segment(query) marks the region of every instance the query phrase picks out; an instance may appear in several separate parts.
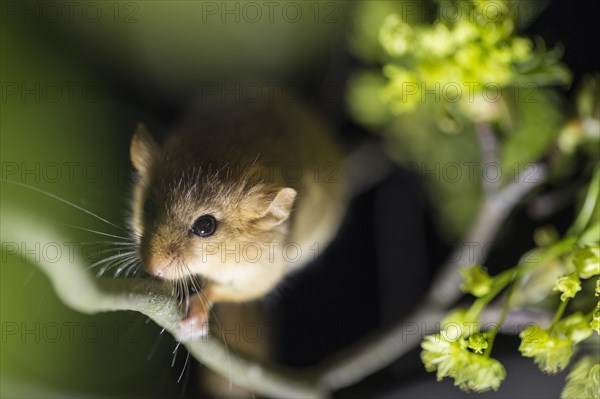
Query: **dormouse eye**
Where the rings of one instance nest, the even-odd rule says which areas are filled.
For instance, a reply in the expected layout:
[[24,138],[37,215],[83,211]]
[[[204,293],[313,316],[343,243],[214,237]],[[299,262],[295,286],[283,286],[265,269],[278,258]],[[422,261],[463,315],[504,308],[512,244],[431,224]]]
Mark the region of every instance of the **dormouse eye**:
[[217,221],[212,215],[203,215],[198,218],[194,223],[192,227],[192,232],[196,235],[203,237],[207,237],[212,235],[215,233],[217,226]]
[[152,197],[149,197],[145,202],[143,207],[144,215],[147,217],[153,217],[155,212],[156,208],[155,202]]

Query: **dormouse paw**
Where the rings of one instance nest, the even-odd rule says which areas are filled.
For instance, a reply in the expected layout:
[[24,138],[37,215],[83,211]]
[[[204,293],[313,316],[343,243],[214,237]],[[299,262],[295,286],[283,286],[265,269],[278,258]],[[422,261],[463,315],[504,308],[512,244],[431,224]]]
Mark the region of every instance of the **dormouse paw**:
[[191,341],[207,335],[209,330],[208,317],[205,312],[196,311],[180,322],[177,328],[175,337],[178,341],[185,342]]

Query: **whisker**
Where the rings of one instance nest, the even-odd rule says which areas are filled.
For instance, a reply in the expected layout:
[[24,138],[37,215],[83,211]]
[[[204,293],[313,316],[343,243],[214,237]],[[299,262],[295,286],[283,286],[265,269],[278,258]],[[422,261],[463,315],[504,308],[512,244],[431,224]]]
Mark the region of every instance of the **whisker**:
[[176,294],[176,289],[174,285],[172,283],[171,285],[171,296],[170,296],[168,301],[166,305],[167,308],[170,307],[174,297]]
[[189,360],[190,353],[191,352],[187,351],[186,359],[184,364],[183,369],[177,381],[177,383],[181,383],[180,382],[183,376],[184,372],[185,371]]
[[108,268],[108,266],[102,266],[104,267],[100,268],[96,274],[96,277],[100,277],[104,275],[104,274]]
[[[120,261],[113,263],[109,263],[101,267],[97,274],[95,275],[99,276],[102,276],[109,270],[113,269],[119,265],[123,260],[120,260]],[[113,275],[113,277],[118,277],[117,275]]]
[[[229,388],[230,392],[233,388],[232,377],[230,354],[229,349],[226,341],[225,336],[217,316],[212,307],[209,307],[207,302],[203,299],[203,295],[200,289],[195,285],[194,276],[189,267],[185,262],[180,262],[186,269],[191,281],[192,285],[196,288],[198,297],[202,303],[206,310],[208,308],[209,313],[215,321],[216,324],[221,334],[221,337],[225,347],[228,363]],[[203,282],[202,289],[204,286]]]
[[118,277],[122,272],[128,268],[138,260],[134,258],[135,259],[126,259],[123,261],[121,263],[117,269],[117,270],[115,273],[115,277]]
[[183,288],[183,284],[182,286],[181,280],[177,280],[177,285],[176,285],[178,301],[180,307],[183,303],[184,297]]
[[183,283],[182,282],[183,291],[184,289],[186,307],[185,308],[186,314],[188,314],[190,310],[189,308],[190,306],[190,300],[189,302],[190,296],[189,287],[187,284]]
[[126,246],[136,247],[140,245],[134,242],[130,242],[110,241],[104,241],[100,240],[102,241],[86,241],[86,243],[92,245],[92,244],[103,245],[107,245]]
[[[154,344],[149,352],[147,356],[147,361],[150,361],[154,355],[157,349],[162,337],[162,334],[159,334]],[[164,329],[163,330],[164,332]]]
[[93,233],[104,236],[121,239],[124,240],[129,240],[132,238],[107,233],[100,231],[92,229],[74,225],[69,224],[62,222],[56,221],[49,219],[44,219],[55,224],[80,230]]
[[31,190],[40,193],[72,207],[81,211],[122,231],[127,232],[127,230],[109,221],[90,211],[67,200],[59,197],[56,195],[36,187],[28,185],[23,183],[10,180],[6,180],[2,178],[0,181],[11,184]]
[[117,271],[113,274],[114,277],[118,277],[118,275],[120,272],[120,266],[124,263],[130,260],[127,259],[121,259],[113,263],[109,263],[103,266],[99,271],[97,275],[99,276],[104,275],[107,271],[118,267]]
[[133,257],[137,257],[137,254],[135,250],[125,250],[122,248],[107,248],[99,250],[102,256],[106,255],[106,256],[117,253],[126,255],[124,254],[130,255]]
[[172,353],[173,353],[173,357],[171,365],[171,367],[174,367],[177,355],[178,349],[181,343],[181,341],[180,341],[178,342],[177,342],[176,346]]
[[[135,259],[134,262],[132,262],[128,268],[128,269],[125,274],[125,277],[135,276],[140,272],[139,265],[140,267],[140,263],[139,259]],[[170,301],[167,305],[168,306],[170,305]]]
[[105,258],[93,263],[93,264],[89,266],[89,268],[93,268],[104,263],[109,262],[113,260],[122,258],[128,256],[132,256],[132,253],[128,252],[126,253],[121,253]]
[[[135,263],[137,260],[134,255],[129,255],[118,259],[114,259],[114,260],[107,263],[102,267],[103,271],[116,268],[119,274],[131,264]],[[115,277],[119,276],[115,273]]]
[[120,254],[127,254],[133,256],[137,256],[137,255],[136,251],[131,249],[115,248],[106,248],[102,249],[98,249],[98,254],[101,258],[102,257],[110,255],[117,253]]
[[136,264],[139,260],[135,254],[129,254],[132,256],[125,257],[115,262],[115,265],[119,265],[125,267],[123,268],[127,268],[131,266],[129,265]]
[[[184,300],[187,301],[187,299],[185,295],[184,281],[184,277],[182,272],[181,269],[177,268],[178,279],[176,281],[178,292],[177,292],[179,299],[179,306],[181,306],[182,305]],[[187,313],[187,308],[185,310]],[[186,305],[187,307],[187,303],[186,301]]]

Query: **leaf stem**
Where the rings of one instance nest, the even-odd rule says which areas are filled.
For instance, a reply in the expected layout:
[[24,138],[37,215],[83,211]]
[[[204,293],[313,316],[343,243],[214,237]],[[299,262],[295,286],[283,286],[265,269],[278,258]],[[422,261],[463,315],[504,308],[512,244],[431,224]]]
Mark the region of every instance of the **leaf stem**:
[[549,334],[551,334],[555,326],[561,318],[569,302],[570,298],[567,298],[565,301],[561,302],[561,303],[550,325],[547,330]]
[[585,200],[574,223],[572,225],[567,232],[567,235],[578,235],[582,233],[585,228],[589,223],[597,203],[600,192],[600,164],[596,165],[594,173],[589,185]]
[[488,333],[488,346],[485,352],[484,356],[489,357],[491,354],[492,349],[494,344],[495,338],[505,319],[510,309],[510,302],[513,295],[516,290],[517,285],[518,286],[523,273],[521,269],[516,269],[511,276],[512,284],[507,295],[500,315],[497,321],[492,329]]
[[577,238],[573,236],[568,236],[553,244],[549,247],[542,250],[538,258],[528,261],[526,257],[518,266],[523,268],[522,273],[536,267],[544,264],[549,261],[557,258],[573,250],[573,245],[577,242]]
[[[544,264],[549,261],[565,254],[572,250],[572,246],[576,241],[576,237],[566,237],[547,248],[542,251],[538,259],[534,261],[528,262],[525,260],[517,265],[506,270],[499,274],[495,278],[495,284],[490,292],[474,301],[469,310],[470,316],[476,319],[491,300],[492,300],[514,279],[520,280],[525,273],[531,269]],[[512,295],[512,289],[510,294]]]
[[487,294],[479,298],[474,302],[469,310],[470,315],[474,318],[478,318],[480,314],[490,301],[494,299],[512,280],[515,272],[515,266],[501,273],[495,277],[495,283],[491,291]]

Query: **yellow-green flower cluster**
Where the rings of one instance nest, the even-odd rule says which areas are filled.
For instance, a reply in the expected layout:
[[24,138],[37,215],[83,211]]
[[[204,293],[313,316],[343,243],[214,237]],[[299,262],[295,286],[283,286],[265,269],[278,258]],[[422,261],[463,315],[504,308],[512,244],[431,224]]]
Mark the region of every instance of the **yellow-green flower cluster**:
[[438,382],[447,377],[454,378],[454,386],[459,386],[462,390],[480,392],[491,390],[497,390],[506,376],[506,372],[502,364],[496,360],[479,353],[487,346],[487,342],[483,343],[485,336],[477,333],[473,339],[460,338],[454,341],[444,338],[443,334],[427,335],[421,345],[422,349],[421,358],[427,371],[431,372],[436,371]]
[[438,334],[426,336],[421,345],[422,349],[421,358],[427,371],[431,372],[436,371],[438,382],[446,377],[454,378],[454,384],[463,390],[480,392],[498,389],[506,374],[503,365],[496,360],[484,355],[484,351],[489,347],[487,334],[479,332],[480,324],[477,316],[472,309],[456,309],[449,313],[441,322],[441,332]]
[[592,332],[588,315],[587,317],[580,312],[577,312],[565,318],[558,323],[553,331],[556,334],[567,338],[573,345],[577,344],[590,336]]
[[480,7],[480,2],[466,2],[460,3],[470,9],[461,17],[453,21],[440,20],[432,25],[412,26],[402,20],[401,16],[392,13],[384,22],[379,32],[379,41],[388,54],[399,62],[387,64],[392,68],[384,68],[384,74],[389,80],[388,86],[384,89],[383,96],[388,103],[392,112],[397,113],[411,111],[422,98],[421,93],[454,84],[465,90],[467,84],[479,91],[487,84],[493,84],[497,87],[505,87],[513,81],[518,74],[518,65],[533,58],[533,46],[530,39],[514,36],[514,17],[505,0],[493,2],[499,11],[492,19],[486,11]]
[[590,245],[576,250],[573,259],[573,263],[575,266],[580,277],[586,279],[594,276],[600,274],[600,245]]
[[565,302],[567,300],[574,297],[581,289],[581,282],[576,272],[563,276],[558,278],[555,286],[552,290],[562,292],[561,297],[561,301]]
[[600,363],[596,360],[595,362],[589,355],[581,359],[573,368],[567,377],[567,383],[562,391],[561,398],[566,399],[597,398],[600,397]]
[[485,333],[478,333],[471,335],[468,339],[468,348],[473,350],[476,354],[482,354],[484,350],[488,348],[489,345]]
[[472,294],[477,297],[481,297],[487,294],[492,290],[493,280],[485,268],[478,264],[475,264],[470,267],[462,268],[460,272],[465,282],[460,287],[463,292]]
[[568,364],[573,352],[571,341],[566,338],[554,337],[544,330],[535,325],[529,327],[520,333],[521,343],[518,349],[524,357],[532,357],[536,365],[544,372],[548,374],[554,374],[564,369]]
[[460,378],[455,380],[455,382],[462,390],[467,391],[472,390],[476,392],[483,392],[491,389],[496,391],[506,376],[506,372],[504,367],[500,362],[495,359],[479,355],[470,355],[474,360]]
[[[600,249],[597,243],[590,244],[589,241],[580,241],[580,246],[575,248],[571,254],[572,268],[573,272],[558,278],[553,290],[561,292],[560,298],[562,303],[557,310],[554,319],[548,329],[544,330],[535,325],[528,328],[519,335],[522,339],[519,350],[524,357],[532,357],[534,361],[543,372],[553,374],[562,370],[567,366],[574,351],[575,346],[589,337],[594,330],[600,334],[600,301],[592,311],[586,314],[580,312],[576,312],[566,317],[561,318],[570,299],[575,297],[582,288],[581,279],[587,279],[600,274],[599,266]],[[596,281],[595,295],[600,296],[600,277]]]
[[423,350],[421,353],[421,358],[427,371],[430,372],[437,371],[437,380],[440,381],[444,378],[449,376],[454,378],[469,362],[468,356],[469,352],[467,349],[467,340],[461,339],[454,341],[444,338],[442,334],[435,334],[424,337],[421,346]]

